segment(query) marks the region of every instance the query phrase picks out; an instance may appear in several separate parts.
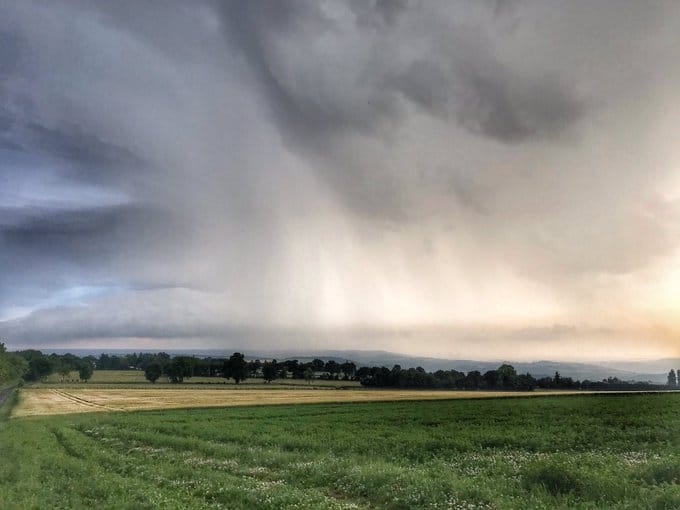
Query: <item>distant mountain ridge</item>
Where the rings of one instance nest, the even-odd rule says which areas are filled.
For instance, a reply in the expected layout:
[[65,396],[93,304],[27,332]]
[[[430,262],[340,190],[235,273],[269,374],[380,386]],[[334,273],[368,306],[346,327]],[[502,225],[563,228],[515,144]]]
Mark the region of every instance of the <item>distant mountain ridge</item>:
[[[352,361],[359,366],[385,366],[390,368],[396,364],[406,368],[419,366],[429,371],[454,369],[466,373],[473,370],[483,372],[497,368],[503,361],[458,360],[430,357],[413,356],[385,351],[339,350],[256,350],[245,348],[229,348],[225,349],[165,350],[171,355],[193,355],[201,357],[226,357],[235,351],[244,352],[248,359],[297,359],[301,361],[310,361],[316,357],[325,361],[332,360],[337,362]],[[680,358],[669,358],[657,360],[631,361],[606,361],[595,363],[563,362],[546,360],[527,362],[507,360],[520,373],[528,373],[537,378],[554,376],[555,372],[559,372],[563,377],[571,377],[575,379],[597,381],[611,377],[627,381],[648,381],[656,383],[666,383],[669,369],[680,369]],[[133,352],[158,352],[160,349],[45,349],[44,352],[71,353],[81,356],[104,353],[121,355]]]

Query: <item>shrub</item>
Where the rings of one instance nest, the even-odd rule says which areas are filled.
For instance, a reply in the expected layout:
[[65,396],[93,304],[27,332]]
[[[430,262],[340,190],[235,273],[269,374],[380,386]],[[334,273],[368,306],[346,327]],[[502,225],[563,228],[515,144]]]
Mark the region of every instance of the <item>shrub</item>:
[[652,484],[669,483],[680,484],[680,460],[667,460],[663,461],[652,462],[641,467],[638,473],[640,478],[645,481]]
[[525,488],[530,489],[537,487],[542,487],[552,495],[562,495],[570,493],[577,493],[582,489],[582,485],[579,474],[562,461],[557,459],[548,461],[538,461],[530,464],[524,467],[521,473],[522,481]]

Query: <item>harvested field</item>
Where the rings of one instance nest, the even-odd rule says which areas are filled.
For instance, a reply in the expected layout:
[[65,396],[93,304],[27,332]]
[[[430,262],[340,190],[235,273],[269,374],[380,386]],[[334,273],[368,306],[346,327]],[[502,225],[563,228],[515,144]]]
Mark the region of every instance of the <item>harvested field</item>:
[[20,394],[20,402],[12,413],[12,417],[96,412],[203,407],[220,407],[277,404],[389,401],[459,399],[498,397],[538,396],[545,394],[538,392],[482,392],[448,391],[386,390],[328,390],[308,389],[284,390],[237,389],[231,390],[201,389],[42,389],[23,389]]

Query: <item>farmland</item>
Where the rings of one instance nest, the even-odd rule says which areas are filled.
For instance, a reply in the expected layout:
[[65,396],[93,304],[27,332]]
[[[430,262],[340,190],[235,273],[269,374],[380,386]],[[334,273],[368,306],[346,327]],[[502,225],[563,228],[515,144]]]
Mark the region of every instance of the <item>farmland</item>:
[[154,409],[209,407],[225,407],[250,405],[387,401],[455,399],[500,397],[537,396],[541,393],[499,392],[432,391],[396,390],[353,390],[331,391],[327,389],[313,389],[299,388],[291,390],[281,389],[235,389],[181,388],[173,387],[145,389],[122,387],[110,388],[81,388],[22,389],[20,402],[13,412],[14,417],[92,412],[131,411]]
[[[301,387],[324,388],[360,388],[361,384],[357,381],[331,380],[315,379],[311,383],[301,379],[277,379],[268,383],[261,378],[251,378],[240,383],[238,387],[297,388]],[[142,370],[95,370],[87,385],[91,386],[104,387],[108,385],[115,385],[119,387],[123,384],[130,387],[149,387],[150,383],[145,377]],[[56,373],[50,374],[43,383],[39,383],[35,386],[51,387],[57,385],[61,387],[67,386],[76,387],[82,387],[77,371],[73,371],[65,378]],[[233,379],[227,379],[219,377],[208,377],[194,376],[185,380],[183,386],[191,385],[201,387],[205,385],[235,387],[237,386]],[[159,386],[167,386],[178,387],[170,382],[165,377],[158,380],[154,385]]]
[[0,423],[0,508],[304,508],[501,508],[593,508],[668,509],[680,507],[680,397],[679,393],[643,395],[589,395],[529,398],[314,404],[97,413],[15,418]]

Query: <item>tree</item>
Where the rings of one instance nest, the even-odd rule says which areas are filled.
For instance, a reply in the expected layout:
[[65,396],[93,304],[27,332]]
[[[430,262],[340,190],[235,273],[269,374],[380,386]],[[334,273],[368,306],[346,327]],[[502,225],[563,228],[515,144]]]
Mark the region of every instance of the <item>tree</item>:
[[325,365],[325,369],[328,373],[329,377],[327,378],[332,379],[336,379],[337,375],[340,371],[340,367],[338,363],[337,362],[333,360],[329,360]]
[[309,367],[304,371],[303,375],[305,380],[310,384],[314,377],[314,372],[311,367]]
[[678,386],[677,385],[676,372],[672,369],[671,369],[668,374],[668,383],[667,383],[670,388],[674,388]]
[[482,374],[476,370],[468,372],[465,378],[464,384],[467,389],[479,389],[482,384],[483,379],[482,378]]
[[344,380],[349,380],[347,379],[353,378],[356,371],[356,365],[352,362],[348,361],[341,364],[340,368],[344,375]]
[[263,379],[268,383],[277,378],[278,371],[277,360],[273,360],[270,362],[264,362],[262,368]]
[[250,377],[255,377],[253,376],[259,375],[258,374],[262,367],[262,362],[258,359],[255,360],[248,363],[248,372]]
[[52,367],[47,358],[41,355],[38,357],[34,357],[28,361],[28,367],[24,378],[29,381],[35,381],[39,380],[48,375],[52,372]]
[[536,380],[531,374],[527,373],[517,376],[516,389],[524,391],[533,391],[537,384]]
[[7,382],[13,381],[21,377],[26,373],[28,366],[28,362],[18,354],[7,352],[4,343],[0,342],[0,386]]
[[165,373],[168,377],[171,383],[182,383],[185,377],[191,377],[192,372],[190,363],[183,357],[175,357],[169,364],[165,366]]
[[517,383],[517,374],[515,368],[511,365],[507,364],[503,364],[497,369],[498,381],[498,387],[505,389],[512,389],[516,387]]
[[391,386],[399,387],[403,386],[403,380],[402,368],[399,364],[395,364],[390,371],[389,382],[388,384]]
[[231,355],[229,359],[224,362],[224,367],[223,374],[226,379],[233,378],[236,384],[239,384],[241,381],[246,379],[248,375],[248,363],[246,362],[243,354],[236,352]]
[[304,368],[302,364],[300,364],[298,360],[294,359],[289,359],[284,362],[284,366],[287,372],[290,373],[293,379],[302,379],[304,372]]
[[92,364],[88,362],[83,362],[79,368],[79,376],[81,380],[85,382],[89,380],[92,376],[94,370]]
[[145,378],[151,382],[151,383],[155,383],[162,374],[162,369],[159,363],[153,362],[148,365],[145,370]]
[[484,382],[484,385],[488,388],[496,388],[498,384],[499,379],[497,370],[489,370],[483,374],[482,378]]
[[67,364],[63,363],[60,367],[58,372],[60,376],[62,382],[70,375],[71,371],[71,366]]
[[561,377],[558,371],[556,371],[553,379],[553,383],[556,388],[559,388],[561,385]]

